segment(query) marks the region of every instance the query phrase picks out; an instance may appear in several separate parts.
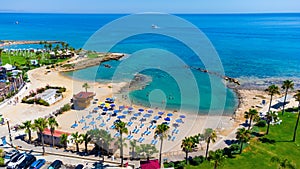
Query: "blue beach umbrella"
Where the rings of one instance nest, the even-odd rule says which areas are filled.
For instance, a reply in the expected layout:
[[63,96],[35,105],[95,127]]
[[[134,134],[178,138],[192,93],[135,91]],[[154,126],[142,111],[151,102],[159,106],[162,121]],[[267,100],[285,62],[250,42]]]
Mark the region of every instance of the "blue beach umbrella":
[[119,106],[119,108],[120,110],[125,108],[125,106]]
[[151,114],[146,114],[142,117],[146,117],[146,118],[151,116]]
[[142,108],[138,109],[138,111],[143,112],[144,110],[145,109],[140,109]]
[[90,114],[85,117],[88,118],[88,119],[92,117],[92,115]]
[[158,112],[159,115],[163,115],[165,113],[163,112]]
[[148,113],[153,113],[153,110],[148,110]]
[[167,121],[171,121],[172,120],[168,117],[163,120]]
[[134,116],[136,116],[136,117],[141,115],[139,113],[135,113]]
[[94,110],[94,111],[98,111],[99,109],[99,107],[95,107]]
[[123,111],[123,114],[126,114],[124,115],[128,114],[128,111]]
[[126,117],[123,115],[119,116],[116,117],[119,119],[124,119]]
[[133,110],[133,107],[129,107],[128,110],[131,111]]
[[112,112],[116,113],[121,112],[119,110],[115,110]]
[[110,104],[111,107],[115,107],[115,104]]
[[156,116],[152,119],[157,120],[161,118],[158,116]]
[[178,123],[182,123],[183,122],[182,119],[177,119],[176,122]]
[[180,118],[185,118],[187,116],[183,115],[180,115]]
[[174,115],[172,113],[168,113],[167,116],[170,117]]
[[109,108],[105,107],[104,106],[103,111],[107,111],[108,109]]

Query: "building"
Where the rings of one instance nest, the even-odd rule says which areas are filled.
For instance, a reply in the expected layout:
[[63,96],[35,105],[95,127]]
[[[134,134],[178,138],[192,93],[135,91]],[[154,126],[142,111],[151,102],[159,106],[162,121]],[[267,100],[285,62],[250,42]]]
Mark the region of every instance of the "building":
[[87,108],[90,104],[90,103],[93,99],[93,98],[95,95],[95,93],[91,92],[81,92],[73,96],[73,100],[74,108],[77,109],[82,109]]
[[[63,147],[64,145],[60,143],[60,138],[62,134],[68,134],[66,135],[70,136],[70,133],[65,132],[57,130],[55,130],[53,134],[54,138],[54,146]],[[43,133],[44,141],[45,145],[46,144],[52,145],[53,141],[52,143],[52,137],[50,129],[46,128]],[[41,140],[40,134],[38,137],[40,137],[37,139]]]
[[6,82],[7,80],[7,72],[5,68],[1,66],[0,67],[0,82]]
[[57,93],[58,90],[56,89],[49,89],[45,90],[45,91],[41,93],[36,95],[36,98],[39,98],[49,103],[49,105],[51,105],[62,99],[62,95],[61,93]]

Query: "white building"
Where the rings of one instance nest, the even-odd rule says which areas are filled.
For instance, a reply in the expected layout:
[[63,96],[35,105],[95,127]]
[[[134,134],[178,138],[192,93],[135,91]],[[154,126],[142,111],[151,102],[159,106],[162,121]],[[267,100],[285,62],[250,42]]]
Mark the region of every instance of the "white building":
[[49,105],[51,105],[58,101],[62,99],[62,94],[58,93],[57,94],[57,89],[48,89],[44,91],[44,92],[37,95],[35,96],[38,98],[40,98],[45,101],[49,103]]

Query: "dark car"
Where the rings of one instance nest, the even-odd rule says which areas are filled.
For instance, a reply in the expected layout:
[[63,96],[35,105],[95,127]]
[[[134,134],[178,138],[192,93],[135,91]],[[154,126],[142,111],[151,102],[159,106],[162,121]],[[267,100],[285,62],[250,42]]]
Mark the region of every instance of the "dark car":
[[83,169],[85,167],[81,164],[80,164],[76,166],[75,169]]
[[30,154],[25,154],[27,155],[24,161],[22,161],[18,167],[18,169],[25,169],[29,167],[35,160],[36,162],[36,157],[34,155]]
[[49,169],[59,169],[63,163],[61,163],[63,162],[59,160],[55,160],[48,168]]

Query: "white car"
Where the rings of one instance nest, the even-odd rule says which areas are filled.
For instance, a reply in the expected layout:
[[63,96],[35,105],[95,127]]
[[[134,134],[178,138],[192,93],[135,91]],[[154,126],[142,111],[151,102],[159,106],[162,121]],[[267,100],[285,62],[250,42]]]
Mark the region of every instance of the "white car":
[[27,153],[24,153],[16,155],[9,163],[8,162],[7,169],[16,169],[20,163],[25,160],[27,155],[25,154]]

